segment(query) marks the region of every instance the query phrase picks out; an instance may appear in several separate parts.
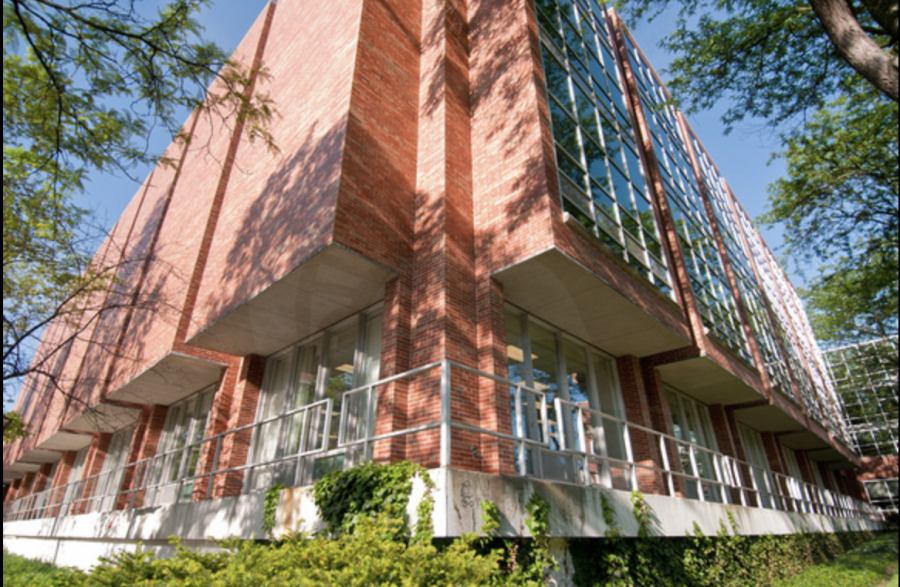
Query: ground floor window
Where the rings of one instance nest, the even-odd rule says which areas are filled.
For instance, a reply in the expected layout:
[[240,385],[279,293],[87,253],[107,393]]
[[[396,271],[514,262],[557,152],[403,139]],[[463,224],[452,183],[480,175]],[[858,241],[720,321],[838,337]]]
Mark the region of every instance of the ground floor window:
[[151,492],[151,500],[155,498],[156,503],[165,503],[190,500],[194,485],[193,477],[196,473],[208,419],[217,387],[211,386],[182,401],[171,405],[168,409],[153,470],[152,483],[155,487],[155,491]]
[[703,479],[722,481],[721,474],[724,467],[715,461],[718,457],[718,449],[707,406],[667,386],[666,394],[673,427],[674,436],[680,440],[691,445],[676,443],[678,455],[682,470],[685,474],[702,479],[685,478],[685,489],[689,498],[699,499],[701,490],[705,501],[723,502],[723,491],[721,486],[715,483],[703,483]]
[[[583,481],[583,475],[591,474],[600,485],[626,488],[629,484],[624,429],[618,419],[625,419],[615,364],[612,358],[586,343],[509,305],[506,315],[508,375],[510,380],[545,394],[548,406],[546,426],[533,393],[523,399],[523,420],[524,435],[535,440],[545,440],[548,449],[527,449],[524,473],[547,478],[571,481]],[[573,457],[571,453],[588,453],[602,458],[588,463]],[[514,414],[516,387],[511,387],[511,403]],[[553,404],[557,397],[563,413],[559,414]],[[547,439],[541,438],[546,430]]]
[[[344,399],[346,392],[377,381],[380,370],[382,327],[382,313],[380,308],[373,308],[341,322],[269,358],[258,408],[257,421],[269,420],[283,414],[306,407],[290,416],[269,422],[258,427],[254,435],[251,462],[264,465],[252,470],[248,478],[248,490],[266,489],[276,482],[292,485],[309,483],[330,471],[342,469],[361,456],[355,451],[340,450],[337,445],[342,407],[346,403],[345,435],[357,438],[363,433],[369,417],[368,404],[355,394],[348,404]],[[307,459],[295,458],[306,454],[311,456]]]
[[113,434],[104,462],[102,470],[98,478],[94,492],[93,511],[108,511],[114,509],[118,494],[124,474],[124,470],[127,460],[135,430],[135,425]]
[[749,463],[753,465],[752,474],[757,488],[760,507],[771,508],[778,508],[777,488],[761,435],[757,431],[746,426],[740,424],[740,432]]

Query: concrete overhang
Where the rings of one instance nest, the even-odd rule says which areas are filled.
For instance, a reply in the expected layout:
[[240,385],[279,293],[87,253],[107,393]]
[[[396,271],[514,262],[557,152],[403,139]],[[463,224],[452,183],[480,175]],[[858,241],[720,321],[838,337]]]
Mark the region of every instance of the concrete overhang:
[[24,477],[25,473],[20,471],[11,471],[4,468],[3,471],[3,483],[11,482]]
[[59,430],[37,445],[37,449],[60,451],[78,451],[90,445],[94,437],[90,434],[76,433]]
[[34,449],[25,453],[19,458],[18,462],[22,462],[42,464],[57,462],[62,457],[62,453],[58,451],[52,450]]
[[346,317],[363,310],[383,300],[385,283],[397,273],[339,245],[328,245],[289,273],[214,322],[188,340],[189,344],[237,356],[253,354],[267,356]]
[[[225,364],[215,361],[175,352],[170,352],[156,363],[143,371],[128,382],[106,396],[108,400],[141,404],[170,405],[202,389],[218,382]],[[89,418],[80,425],[91,426],[98,423],[99,418]],[[110,414],[116,414],[116,423],[123,413],[112,409]],[[130,421],[117,429],[123,428],[132,422]],[[126,410],[135,414],[136,410]]]
[[7,466],[4,468],[4,472],[8,471],[18,473],[26,474],[31,472],[35,472],[39,470],[42,464],[35,463],[23,462],[20,461]]
[[731,404],[763,400],[764,396],[722,365],[705,355],[695,357],[656,366],[664,382],[705,404]]
[[582,265],[554,247],[494,273],[492,277],[504,286],[504,296],[507,301],[548,322],[616,356],[629,355],[646,356],[690,345],[689,340],[652,315],[625,295]]
[[86,410],[63,427],[68,430],[95,433],[114,433],[136,423],[140,415],[140,409],[109,404],[101,403]]
[[[775,405],[766,404],[758,406],[736,409],[735,416],[738,421],[759,432],[788,433],[793,434],[805,424],[799,422],[790,415]],[[804,430],[803,432],[817,438],[816,434]],[[824,444],[825,440],[819,439]]]
[[797,431],[786,432],[779,435],[780,440],[784,446],[795,450],[816,451],[833,448],[829,443],[814,433],[808,430],[795,430]]

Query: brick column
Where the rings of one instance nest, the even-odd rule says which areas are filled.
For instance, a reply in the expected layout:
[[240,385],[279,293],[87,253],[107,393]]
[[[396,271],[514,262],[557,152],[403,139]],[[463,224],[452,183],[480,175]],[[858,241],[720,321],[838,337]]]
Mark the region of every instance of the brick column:
[[[265,369],[266,358],[255,355],[250,355],[241,359],[240,368],[232,398],[230,411],[226,426],[229,430],[250,424],[254,422]],[[249,430],[226,436],[222,442],[219,469],[241,466],[247,463],[253,431]],[[241,494],[245,473],[240,471],[216,476],[212,493],[213,498],[236,496]],[[223,386],[231,384],[227,373]],[[209,450],[214,450],[214,443],[209,443]],[[205,483],[199,483],[199,487],[205,487]]]
[[[617,358],[617,365],[627,421],[649,428],[653,427],[648,398],[645,388],[639,359],[630,355]],[[655,467],[664,468],[657,442],[657,437],[643,431],[631,430],[630,435],[633,457],[636,463]],[[638,489],[646,493],[663,495],[667,493],[665,480],[660,473],[637,467]],[[670,456],[670,462],[674,468],[678,466],[678,460],[672,461]]]
[[780,444],[775,434],[771,432],[763,432],[761,436],[770,467],[773,472],[786,475],[788,474]]
[[[229,366],[222,375],[219,381],[208,416],[204,436],[209,437],[222,433],[229,429],[228,423],[230,418],[234,397],[237,372],[240,368],[239,364]],[[214,464],[216,442],[205,442],[200,447],[200,453],[194,475],[200,475],[211,471]],[[194,484],[191,495],[191,501],[205,500],[209,484],[214,482],[213,477],[199,478]],[[223,461],[220,454],[220,459],[216,469],[222,468]]]
[[31,490],[33,486],[37,473],[35,472],[30,472],[25,474],[23,478],[18,491],[17,498],[25,497],[31,494]]
[[4,499],[4,503],[13,501],[18,498],[18,494],[20,490],[22,483],[23,479],[20,478],[13,481],[7,491]]
[[33,488],[33,493],[41,492],[48,488],[48,484],[53,480],[49,478],[53,468],[53,463],[46,463],[42,465],[37,474]]
[[[485,275],[479,278],[477,304],[478,364],[481,371],[507,378],[508,372],[504,302],[502,285]],[[508,434],[513,434],[512,415],[509,386],[482,377],[478,383],[480,422],[482,428]],[[516,474],[514,446],[512,442],[482,435],[479,451],[482,472],[512,475]]]
[[[98,480],[95,476],[101,473],[106,457],[112,435],[107,433],[99,433],[92,441],[83,471],[82,478],[86,480],[79,498],[86,500],[93,496]],[[93,503],[89,501],[81,501],[76,508],[76,514],[80,514],[89,511],[89,507],[92,507]]]
[[[469,100],[468,41],[466,3],[440,0],[426,0],[422,5],[419,81],[418,152],[417,161],[412,280],[413,317],[412,368],[447,358],[472,367],[477,365],[476,293]],[[408,426],[413,427],[433,422],[439,418],[441,402],[439,373],[435,370],[430,376],[417,378],[408,391]],[[478,427],[480,418],[478,384],[476,376],[456,370],[452,375],[450,400],[452,420]],[[454,467],[480,471],[481,460],[478,453],[480,434],[453,430],[451,446],[451,462]],[[439,466],[441,450],[439,430],[435,429],[407,438],[407,458],[428,467]]]
[[795,454],[797,461],[803,480],[804,481],[813,485],[816,485],[816,480],[812,468],[813,464],[809,458],[807,452],[804,450],[795,450]]
[[51,496],[51,503],[55,506],[51,509],[50,516],[56,516],[58,508],[65,494],[65,486],[69,481],[72,469],[77,455],[77,451],[67,451],[63,453],[58,465],[54,479],[52,481],[52,486],[55,490]]
[[[123,492],[141,487],[149,480],[150,470],[152,463],[149,459],[155,455],[157,450],[167,413],[168,406],[154,405],[143,410],[133,437],[128,459],[129,464],[137,463],[134,467],[130,467],[126,470],[122,485]],[[145,491],[141,489],[135,492],[121,493],[117,501],[116,508],[121,509],[128,507],[138,508],[142,506],[145,495]]]
[[[410,367],[411,349],[411,277],[408,273],[390,280],[385,286],[385,293],[382,328],[381,357],[381,379],[407,371]],[[407,400],[410,381],[401,380],[379,388],[375,429],[376,436],[407,428]],[[395,462],[405,459],[406,443],[406,436],[400,436],[376,443],[373,452],[373,460],[383,462]]]
[[837,491],[832,473],[825,462],[813,462],[812,464],[818,467],[819,473],[825,488],[831,491]]

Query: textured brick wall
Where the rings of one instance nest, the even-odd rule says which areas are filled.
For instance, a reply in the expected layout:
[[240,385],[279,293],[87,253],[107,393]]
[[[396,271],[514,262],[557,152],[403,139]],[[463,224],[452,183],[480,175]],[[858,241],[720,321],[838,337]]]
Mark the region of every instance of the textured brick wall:
[[[239,369],[230,370],[223,381],[222,390],[233,386],[234,390],[227,412],[228,418],[221,427],[210,431],[209,435],[251,424],[255,421],[258,401],[265,370],[266,358],[250,354],[241,361]],[[248,430],[223,437],[218,469],[242,466],[247,463],[251,446],[252,431]],[[237,496],[241,494],[244,473],[239,472],[219,475],[214,478],[213,498]],[[215,443],[209,442],[202,457],[197,472],[206,472],[211,470],[210,459],[215,448]],[[202,498],[206,491],[206,483],[199,483],[195,488],[194,499]],[[230,377],[231,371],[235,374],[234,378]],[[202,494],[198,495],[196,490],[201,490]]]
[[89,448],[82,474],[82,478],[86,480],[80,493],[75,499],[85,500],[77,504],[75,509],[75,513],[84,513],[91,510],[92,502],[88,500],[93,497],[99,480],[96,478],[102,471],[112,437],[112,434],[102,433],[95,436]]
[[[349,110],[352,74],[355,63],[362,1],[358,0],[323,2],[315,0],[279,0],[262,59],[271,77],[258,81],[256,92],[267,93],[277,106],[279,115],[271,131],[280,152],[272,156],[261,143],[243,142],[234,154],[234,169],[223,192],[220,214],[213,234],[191,322],[186,335],[188,339],[222,315],[291,270],[331,240]],[[304,33],[298,34],[297,23],[304,23]]]

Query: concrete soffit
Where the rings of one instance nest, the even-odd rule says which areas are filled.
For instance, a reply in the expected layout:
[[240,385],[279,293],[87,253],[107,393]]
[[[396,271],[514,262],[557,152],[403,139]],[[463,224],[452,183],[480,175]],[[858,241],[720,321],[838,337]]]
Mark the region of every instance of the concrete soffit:
[[[170,405],[218,381],[226,365],[219,362],[176,352],[169,352],[160,360],[140,373],[128,382],[105,396],[108,400],[148,405],[153,404]],[[95,432],[110,432],[124,428],[134,422],[138,416],[138,410],[110,404],[101,404],[89,410],[71,422],[69,428]]]
[[253,354],[267,356],[346,317],[363,310],[383,300],[385,283],[397,272],[334,243],[322,249],[277,280],[210,324],[187,341],[192,345],[237,356]]
[[623,293],[557,248],[551,248],[492,273],[492,277],[503,285],[505,300],[615,356],[630,355],[642,357],[680,348],[691,343],[686,338],[653,316]]

